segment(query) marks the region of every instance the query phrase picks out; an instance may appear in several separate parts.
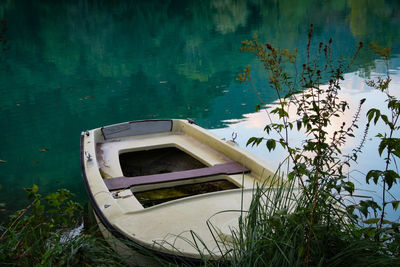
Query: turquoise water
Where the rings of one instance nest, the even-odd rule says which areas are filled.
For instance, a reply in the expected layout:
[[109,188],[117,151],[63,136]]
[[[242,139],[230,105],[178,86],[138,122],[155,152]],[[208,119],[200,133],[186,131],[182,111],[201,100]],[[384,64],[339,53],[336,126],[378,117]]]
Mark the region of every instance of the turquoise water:
[[[254,57],[239,51],[241,41],[249,39],[257,32],[260,38],[277,47],[299,48],[299,58],[303,58],[309,24],[313,22],[315,43],[333,38],[335,54],[350,58],[359,41],[366,43],[373,41],[393,48],[395,55],[400,53],[400,4],[396,1],[330,1],[310,0],[299,3],[290,0],[284,1],[106,1],[0,0],[0,19],[6,19],[8,30],[5,35],[9,49],[0,53],[0,160],[0,202],[6,202],[10,210],[20,207],[27,203],[22,188],[37,184],[46,193],[61,187],[71,189],[82,202],[86,198],[80,174],[79,157],[79,137],[82,130],[130,120],[160,118],[192,118],[202,127],[227,129],[226,134],[230,136],[232,127],[238,127],[226,120],[250,118],[258,101],[251,88],[235,81],[236,76],[246,65],[255,63]],[[375,55],[363,49],[354,67],[351,78],[383,72]],[[256,85],[265,88],[261,91],[265,104],[274,101],[276,96],[263,85],[263,79],[256,70]],[[251,136],[260,128],[244,127],[239,132],[239,136]],[[393,60],[391,66],[394,71],[400,67],[399,61]],[[363,83],[361,79],[347,88],[353,89]],[[268,159],[268,154],[260,154]]]

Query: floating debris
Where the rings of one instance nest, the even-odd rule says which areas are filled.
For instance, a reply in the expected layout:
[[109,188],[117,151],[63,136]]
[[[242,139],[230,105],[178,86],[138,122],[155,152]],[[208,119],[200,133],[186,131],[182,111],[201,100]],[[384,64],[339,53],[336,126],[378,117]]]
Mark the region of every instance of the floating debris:
[[228,93],[230,91],[228,90],[223,90],[223,93]]
[[165,84],[169,82],[167,81],[161,81],[158,83],[163,84]]
[[94,98],[94,96],[86,96],[83,98],[79,98],[79,101],[86,100],[92,98]]
[[0,158],[0,163],[6,163],[8,161],[2,160]]
[[40,152],[45,152],[49,150],[50,149],[44,148],[43,148],[38,151]]
[[32,164],[35,165],[39,163],[38,161],[32,161]]

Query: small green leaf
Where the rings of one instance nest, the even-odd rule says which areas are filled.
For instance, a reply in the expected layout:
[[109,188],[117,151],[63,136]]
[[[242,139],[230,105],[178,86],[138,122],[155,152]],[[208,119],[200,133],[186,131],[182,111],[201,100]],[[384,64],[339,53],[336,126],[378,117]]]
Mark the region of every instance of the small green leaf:
[[384,115],[381,115],[382,120],[388,125],[389,123],[390,125],[390,123],[387,116],[383,114]]
[[273,139],[269,139],[268,141],[267,139],[266,145],[269,151],[274,150],[276,147],[276,141]]
[[370,109],[367,113],[369,123],[371,121],[374,116],[375,116],[374,123],[375,124],[376,124],[380,117],[380,111],[377,109]]
[[395,211],[398,209],[400,202],[400,201],[392,201],[391,204],[392,202],[392,206]]
[[343,188],[351,194],[349,195],[352,195],[355,189],[354,183],[347,181],[349,182],[343,182]]
[[364,203],[360,203],[360,207],[358,207],[359,211],[365,216],[363,217],[367,217],[368,215],[368,206],[366,205],[361,205]]
[[353,214],[353,213],[355,209],[355,205],[350,205],[346,207],[346,209],[349,214]]
[[271,130],[271,126],[270,125],[266,125],[264,129],[265,132],[266,130],[267,134],[269,134]]
[[383,224],[387,224],[394,225],[397,223],[389,220],[384,219],[382,222]]
[[374,182],[376,185],[378,181],[380,176],[382,175],[382,171],[376,170],[371,170],[367,173],[366,177],[366,181],[369,185],[369,181],[372,177]]
[[373,114],[372,109],[370,109],[367,113],[368,121],[370,122],[372,120],[374,113]]
[[384,138],[383,138],[380,143],[378,149],[379,155],[381,156],[383,151],[388,145],[389,144],[388,139]]
[[366,224],[374,224],[378,223],[380,219],[378,218],[373,218],[369,219],[362,221]]
[[247,147],[248,145],[254,143],[254,141],[256,138],[257,137],[253,137],[249,138],[249,139],[246,144]]
[[259,138],[255,137],[251,137],[248,141],[246,145],[247,147],[250,143],[251,144],[253,148],[254,145],[258,145],[262,142],[263,138],[261,137]]
[[400,175],[394,171],[392,170],[388,170],[383,173],[384,175],[384,180],[388,185],[388,190],[392,187],[393,183],[396,183],[396,179],[400,178]]
[[32,189],[32,193],[37,193],[39,188],[38,187],[36,184],[33,184]]
[[370,200],[362,201],[364,200],[360,201],[358,209],[364,216],[365,217],[367,217],[369,212],[368,209],[369,208],[373,208],[371,209],[375,212],[382,209],[376,202],[372,200]]
[[376,124],[380,117],[380,110],[378,110],[377,109],[376,114],[374,121],[374,124]]
[[400,158],[400,138],[393,138],[394,140],[394,146],[392,152],[394,155]]
[[297,130],[300,130],[302,125],[302,121],[298,120],[297,121]]

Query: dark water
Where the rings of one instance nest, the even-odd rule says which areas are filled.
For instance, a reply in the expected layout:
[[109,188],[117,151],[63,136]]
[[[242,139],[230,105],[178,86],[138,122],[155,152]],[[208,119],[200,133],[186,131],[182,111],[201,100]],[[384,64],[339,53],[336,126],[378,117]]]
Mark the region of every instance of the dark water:
[[[299,58],[304,57],[308,26],[313,22],[315,43],[333,38],[335,53],[350,58],[359,41],[366,43],[373,41],[394,48],[394,54],[400,54],[400,4],[396,1],[324,1],[316,0],[300,1],[193,1],[160,1],[34,0],[0,0],[0,18],[7,21],[8,31],[4,34],[10,48],[0,53],[0,172],[0,202],[6,202],[10,210],[23,206],[26,201],[22,188],[37,184],[45,193],[63,187],[75,192],[80,202],[86,199],[80,174],[79,159],[79,134],[83,130],[128,120],[159,118],[192,118],[205,128],[222,128],[225,120],[236,119],[253,112],[258,100],[248,85],[238,84],[234,78],[246,65],[255,63],[254,57],[239,51],[241,41],[251,38],[256,31],[260,38],[278,47],[299,48]],[[353,68],[360,76],[367,76],[376,70],[376,56],[364,49]],[[265,103],[275,100],[275,95],[266,88],[261,92]],[[256,73],[256,83],[260,86],[264,79]]]

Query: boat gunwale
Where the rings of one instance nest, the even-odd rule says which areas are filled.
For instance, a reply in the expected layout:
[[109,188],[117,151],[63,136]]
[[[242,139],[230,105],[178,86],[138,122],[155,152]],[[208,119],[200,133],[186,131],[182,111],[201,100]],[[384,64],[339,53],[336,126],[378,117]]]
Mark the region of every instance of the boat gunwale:
[[[174,119],[154,119],[150,120],[140,120],[124,122],[114,124],[100,127],[100,129],[105,141],[114,139],[127,137],[145,135],[150,134],[154,134],[166,132],[172,132],[174,123]],[[160,131],[148,132],[147,134],[146,132],[138,134],[128,135],[117,136],[111,137],[107,137],[107,135],[111,134],[111,135],[116,133],[105,133],[104,130],[126,125],[129,126],[132,124],[147,123],[154,123],[156,122],[169,122],[170,124],[169,130],[165,131],[164,130]],[[124,130],[120,131],[118,132],[124,132]]]

